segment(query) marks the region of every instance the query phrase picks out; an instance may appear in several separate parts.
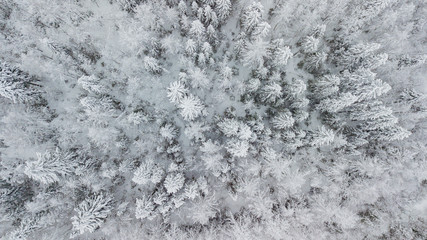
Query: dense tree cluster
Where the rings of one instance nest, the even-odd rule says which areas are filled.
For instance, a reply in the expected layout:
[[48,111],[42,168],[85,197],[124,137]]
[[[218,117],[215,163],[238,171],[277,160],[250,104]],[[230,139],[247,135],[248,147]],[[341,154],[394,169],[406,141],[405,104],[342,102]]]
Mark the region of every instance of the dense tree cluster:
[[114,0],[50,1],[4,0],[0,5],[0,239],[337,239],[427,239],[427,213],[426,64],[427,4],[422,1],[371,0],[258,0]]

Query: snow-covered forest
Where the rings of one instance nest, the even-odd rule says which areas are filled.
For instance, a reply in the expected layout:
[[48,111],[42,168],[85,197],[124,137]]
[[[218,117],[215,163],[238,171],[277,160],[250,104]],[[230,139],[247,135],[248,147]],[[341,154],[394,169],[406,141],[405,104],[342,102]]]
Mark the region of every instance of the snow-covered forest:
[[394,239],[398,240],[427,239],[427,26],[427,2],[423,0],[0,0],[0,239],[59,240],[216,239],[266,240],[271,239]]

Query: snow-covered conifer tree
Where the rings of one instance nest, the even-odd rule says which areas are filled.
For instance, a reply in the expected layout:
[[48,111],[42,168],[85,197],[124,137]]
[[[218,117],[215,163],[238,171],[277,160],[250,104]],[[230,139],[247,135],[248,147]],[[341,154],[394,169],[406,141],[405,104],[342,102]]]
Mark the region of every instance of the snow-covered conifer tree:
[[162,70],[163,70],[158,61],[158,60],[152,57],[146,56],[144,59],[144,66],[147,71],[154,74],[158,74],[162,72]]
[[305,53],[314,53],[318,50],[319,44],[319,39],[316,38],[312,36],[307,36],[303,41],[301,45],[302,48]]
[[262,20],[262,16],[264,9],[263,5],[259,2],[255,2],[251,4],[251,5],[244,9],[241,18],[241,26],[243,30],[247,33],[248,33],[252,32],[255,28]]
[[335,135],[333,131],[331,129],[327,129],[323,126],[312,132],[310,142],[311,145],[316,147],[324,145],[328,145],[332,143],[334,139]]
[[22,103],[29,103],[35,101],[39,98],[39,91],[35,88],[40,86],[34,83],[34,80],[27,74],[16,68],[9,65],[4,62],[0,62],[0,96],[7,98],[11,100],[15,103],[19,102]]
[[31,178],[44,184],[50,184],[59,181],[61,177],[72,173],[73,167],[75,164],[73,160],[74,155],[70,153],[65,152],[61,152],[57,148],[56,151],[47,151],[44,153],[37,153],[37,160],[26,161],[26,166],[24,172]]
[[180,190],[183,186],[185,181],[185,178],[183,174],[179,172],[175,172],[177,173],[169,173],[166,177],[165,182],[164,180],[164,185],[168,193],[171,194],[175,193]]
[[250,147],[249,142],[236,139],[232,139],[227,142],[226,147],[227,150],[232,156],[237,157],[245,157],[248,155],[249,145]]
[[291,113],[288,111],[283,111],[285,112],[280,113],[271,120],[273,121],[271,121],[274,128],[281,129],[285,129],[293,126],[295,122],[294,118],[293,118]]
[[282,87],[278,84],[274,82],[267,85],[262,88],[261,99],[266,102],[270,102],[270,103],[274,102],[282,96]]
[[257,68],[263,65],[265,60],[269,57],[270,53],[269,52],[269,43],[261,40],[258,40],[247,44],[247,48],[246,49],[243,53],[243,61],[245,65],[253,67],[253,68]]
[[206,32],[206,30],[203,24],[198,20],[194,20],[191,24],[191,28],[190,28],[189,32],[192,37],[199,42],[201,42],[204,40]]
[[101,194],[96,195],[88,198],[81,202],[75,210],[77,214],[71,218],[73,227],[73,230],[81,234],[87,232],[91,233],[101,226],[107,217],[110,213],[112,209],[112,198]]
[[191,121],[200,116],[201,115],[204,108],[201,101],[198,97],[191,94],[188,95],[183,97],[180,102],[178,106],[181,110],[181,116],[185,119],[183,120]]
[[334,75],[325,75],[313,81],[311,85],[312,91],[316,99],[322,99],[330,96],[334,94],[339,91],[340,79],[340,78]]
[[220,21],[224,21],[230,14],[232,9],[232,5],[230,0],[215,0],[215,10],[217,14]]
[[96,94],[103,94],[107,93],[108,89],[106,86],[102,85],[100,79],[93,75],[89,76],[83,76],[78,79],[78,82],[81,87],[87,91]]
[[172,103],[178,104],[186,95],[188,93],[188,89],[186,87],[183,82],[179,81],[174,81],[169,85],[167,95],[169,99]]
[[359,98],[348,92],[340,94],[337,98],[330,98],[324,99],[316,106],[322,111],[326,111],[332,113],[338,112],[344,108],[349,106],[356,102]]
[[150,220],[152,220],[156,217],[155,210],[155,206],[151,198],[144,196],[141,198],[137,198],[136,200],[136,204],[135,217],[142,220],[146,218]]

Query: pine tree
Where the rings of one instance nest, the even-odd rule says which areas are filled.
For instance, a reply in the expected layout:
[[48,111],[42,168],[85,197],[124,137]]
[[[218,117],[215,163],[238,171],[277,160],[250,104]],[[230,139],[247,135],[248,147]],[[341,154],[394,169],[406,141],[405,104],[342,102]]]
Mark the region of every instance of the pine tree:
[[177,135],[177,129],[171,124],[167,123],[162,127],[160,129],[160,135],[164,138],[168,140],[170,140],[174,139]]
[[200,148],[201,153],[201,158],[204,163],[206,170],[211,171],[214,176],[218,177],[220,172],[221,165],[221,161],[223,158],[222,154],[220,152],[221,148],[217,142],[213,142],[210,138],[208,141],[204,142]]
[[272,64],[278,68],[282,68],[286,66],[288,62],[288,60],[292,58],[293,54],[289,46],[285,46],[283,43],[283,39],[277,39],[272,42],[273,47],[272,48]]
[[382,65],[384,65],[388,60],[388,54],[386,53],[380,53],[382,54],[373,55],[366,58],[362,60],[361,66],[362,68],[371,69],[375,69]]
[[1,61],[0,66],[0,96],[7,98],[11,100],[15,103],[32,103],[40,98],[40,92],[35,88],[40,86],[35,84],[33,79],[27,74],[23,72],[17,68],[11,66]]
[[367,102],[363,102],[355,104],[349,109],[349,116],[351,120],[356,121],[361,121],[372,120],[377,119],[384,116],[392,115],[392,109],[388,107],[384,106],[384,105],[381,101],[375,100],[376,101]]
[[322,65],[326,62],[328,56],[327,53],[323,52],[317,52],[313,54],[312,54],[306,58],[305,65],[306,69],[309,71],[313,72],[320,69]]
[[328,145],[332,143],[334,139],[335,135],[333,131],[331,129],[327,129],[323,126],[318,129],[312,132],[311,137],[309,144],[312,146],[318,147],[324,145]]
[[286,85],[285,92],[293,97],[297,97],[301,95],[306,91],[307,87],[303,80],[299,79],[295,79],[293,78],[291,82]]
[[358,100],[358,97],[357,97],[352,94],[348,92],[344,93],[340,93],[338,97],[334,98],[327,98],[322,100],[317,106],[319,110],[328,112],[333,113],[340,111],[345,108],[348,107],[354,103]]
[[117,117],[118,113],[113,99],[111,97],[103,95],[105,96],[98,97],[88,96],[81,99],[80,102],[83,107],[90,122],[92,122],[96,125],[100,126],[104,126],[108,125],[108,121],[109,119]]
[[414,89],[410,89],[406,88],[400,93],[398,101],[399,102],[411,104],[418,102],[424,99],[425,99],[426,95],[424,95],[418,92]]
[[366,69],[361,68],[356,71],[357,72],[351,73],[347,71],[343,73],[343,88],[358,97],[358,101],[368,100],[376,98],[387,92],[391,89],[391,86],[379,79],[376,79],[376,74],[369,70],[370,69]]
[[247,46],[244,52],[243,53],[243,63],[247,66],[254,67],[252,68],[257,68],[261,67],[264,63],[264,61],[268,59],[270,55],[269,50],[269,43],[261,40],[258,40],[247,44]]
[[401,56],[397,59],[398,63],[397,62],[398,68],[399,70],[405,68],[410,68],[419,66],[423,64],[427,61],[427,55],[414,56],[404,55],[402,56]]
[[250,146],[248,141],[235,139],[230,139],[232,140],[228,140],[226,146],[227,151],[234,157],[246,157]]
[[191,122],[187,125],[186,126],[184,132],[187,137],[191,140],[195,140],[197,142],[204,141],[205,139],[204,132],[210,130],[210,127],[204,123],[202,122]]
[[278,84],[274,82],[272,83],[270,83],[262,88],[261,96],[261,100],[267,102],[272,103],[279,99],[282,95],[282,87]]
[[249,35],[262,20],[262,15],[264,11],[264,9],[263,5],[259,2],[254,2],[249,6],[244,9],[240,21],[241,19],[241,26],[244,31]]
[[197,43],[192,39],[188,39],[185,46],[185,50],[188,56],[194,57],[197,53],[197,48],[198,50]]
[[249,126],[242,122],[240,122],[235,119],[225,119],[218,123],[218,125],[219,129],[223,132],[225,136],[230,137],[237,137],[243,140],[248,140],[251,136],[252,133]]
[[61,152],[57,148],[56,151],[47,151],[44,153],[37,153],[37,160],[27,161],[24,173],[31,178],[36,180],[44,184],[50,184],[59,181],[61,176],[68,175],[72,173],[74,162],[73,160],[74,154],[69,153],[65,152]]
[[256,92],[259,88],[261,85],[261,81],[257,78],[253,78],[249,79],[246,85],[246,91],[250,93]]
[[157,59],[156,59],[152,57],[146,56],[144,59],[144,66],[147,71],[153,74],[159,74],[161,73],[163,69],[160,65]]
[[194,201],[191,213],[191,217],[195,223],[198,223],[204,225],[209,223],[209,220],[215,216],[217,212],[217,207],[218,203],[215,201],[214,196],[206,196],[208,197],[199,198],[195,203]]
[[295,118],[295,122],[302,122],[308,118],[309,117],[309,113],[306,111],[299,109],[298,110],[294,110],[293,115],[294,120]]
[[208,24],[210,25],[217,26],[218,24],[218,20],[217,13],[213,11],[213,10],[210,5],[206,5],[204,9],[204,21],[208,26]]
[[93,75],[89,76],[83,76],[78,79],[78,83],[82,88],[91,93],[98,94],[104,94],[108,92],[108,88],[101,84],[101,83],[100,79]]
[[196,41],[200,43],[204,40],[206,32],[206,30],[203,24],[198,20],[194,20],[191,24],[191,27],[189,31],[190,34]]
[[360,29],[368,22],[372,19],[378,16],[379,13],[391,3],[394,1],[392,0],[367,0],[357,4],[351,14],[346,20],[343,25],[347,28],[350,33],[354,32]]
[[318,49],[319,43],[319,39],[316,38],[312,36],[307,36],[303,41],[301,45],[302,49],[305,53],[315,53]]
[[197,182],[193,181],[195,182],[193,182],[186,184],[185,189],[184,188],[185,195],[188,199],[193,200],[197,197],[199,196],[199,191]]
[[274,128],[279,129],[284,129],[292,127],[294,125],[295,121],[292,115],[289,111],[284,111],[273,118],[271,122]]
[[182,15],[186,15],[187,11],[187,6],[184,0],[180,0],[179,4],[178,5],[178,12]]
[[218,16],[219,21],[223,22],[226,18],[230,15],[232,6],[230,0],[215,0],[215,10]]
[[77,214],[71,218],[73,227],[73,231],[77,231],[80,235],[86,232],[92,233],[101,226],[110,213],[112,209],[112,198],[99,194],[92,197],[90,197],[81,202],[75,210]]
[[189,73],[189,77],[191,81],[190,83],[193,88],[207,88],[210,82],[209,78],[207,76],[205,71],[197,67],[193,68],[192,68],[187,72]]
[[134,173],[134,177],[131,179],[136,183],[142,185],[149,184],[147,183],[151,182],[155,184],[159,183],[164,176],[164,170],[157,164],[151,159],[148,159],[139,166]]
[[144,196],[140,199],[136,198],[136,204],[135,217],[142,220],[146,218],[150,220],[153,220],[156,216],[155,210],[155,206],[151,198],[145,197],[147,196]]
[[266,22],[260,22],[255,28],[252,33],[252,38],[256,40],[265,38],[269,35],[271,28],[271,26]]
[[217,44],[217,37],[218,39],[216,31],[213,25],[211,23],[207,28],[206,32],[207,36],[207,39],[210,43]]
[[339,63],[345,67],[345,68],[353,70],[356,69],[361,66],[365,59],[366,59],[372,56],[374,52],[378,50],[381,46],[380,44],[374,43],[369,43],[365,44],[360,44],[354,45],[350,47],[342,53],[338,59]]
[[204,110],[204,105],[203,107],[202,103],[199,98],[191,94],[187,95],[188,96],[183,97],[178,106],[181,110],[181,116],[187,121],[191,121],[195,119],[201,115],[203,110]]
[[167,192],[167,193],[172,194],[177,192],[183,187],[185,180],[185,179],[184,175],[180,172],[175,172],[177,173],[169,173],[166,177],[165,181],[164,182],[164,186]]
[[172,103],[178,104],[184,98],[188,92],[188,90],[183,82],[179,81],[174,81],[169,85],[167,95],[169,99]]
[[334,75],[325,75],[313,81],[311,85],[312,91],[316,99],[323,99],[335,94],[339,91],[339,87],[341,82],[340,78]]
[[297,109],[304,109],[309,105],[310,101],[306,97],[300,96],[297,98],[293,99],[293,101],[290,105],[290,108],[294,110]]
[[402,140],[410,136],[411,132],[399,126],[392,126],[390,127],[374,131],[372,134],[374,138],[380,141],[391,141]]

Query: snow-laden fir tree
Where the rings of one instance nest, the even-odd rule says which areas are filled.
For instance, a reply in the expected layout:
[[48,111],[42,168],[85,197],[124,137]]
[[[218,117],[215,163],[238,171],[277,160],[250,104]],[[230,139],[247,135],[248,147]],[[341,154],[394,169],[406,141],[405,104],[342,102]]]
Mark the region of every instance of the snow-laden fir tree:
[[246,157],[248,154],[249,149],[250,145],[248,141],[244,140],[234,139],[232,139],[227,141],[226,146],[227,151],[234,157]]
[[299,79],[292,79],[290,83],[288,83],[285,89],[286,94],[290,95],[294,97],[297,97],[303,94],[305,91],[307,87],[303,80]]
[[160,129],[160,135],[164,138],[168,140],[170,140],[174,139],[177,135],[178,131],[177,130],[172,124],[168,123],[167,123],[162,127]]
[[163,178],[164,176],[164,171],[162,167],[155,163],[152,159],[148,159],[139,166],[134,173],[132,180],[133,181],[138,184],[143,185],[147,184],[151,182],[155,184],[159,183]]
[[306,53],[315,53],[318,49],[320,40],[312,36],[307,36],[302,42],[302,50]]
[[221,151],[221,147],[218,143],[213,141],[210,138],[209,140],[203,143],[200,147],[200,151],[202,152],[201,156],[200,156],[205,166],[206,170],[211,171],[214,176],[218,177],[220,173],[221,166],[223,157],[220,151]]
[[177,104],[185,97],[188,92],[188,90],[183,82],[179,81],[173,81],[169,86],[167,90],[167,95],[169,99],[172,103]]
[[393,110],[389,107],[386,107],[381,101],[375,100],[376,101],[368,102],[362,102],[352,105],[352,106],[349,110],[349,116],[351,120],[358,121],[374,120],[384,116],[392,115]]
[[356,69],[361,66],[365,59],[371,56],[376,51],[381,47],[381,45],[376,43],[369,43],[363,44],[357,44],[350,47],[345,51],[343,52],[338,60],[340,64],[340,65],[344,66],[348,69]]
[[200,43],[204,40],[206,32],[206,30],[203,24],[198,20],[194,20],[191,24],[191,27],[189,31],[190,35],[199,43]]
[[273,118],[271,122],[274,128],[279,129],[284,129],[289,128],[293,126],[295,122],[294,118],[292,116],[291,112],[287,111],[285,111],[280,113]]
[[277,100],[282,96],[282,87],[277,83],[273,82],[264,86],[261,91],[261,100],[268,103],[273,103]]
[[293,54],[289,46],[285,46],[283,42],[283,39],[277,39],[272,42],[272,64],[279,68],[279,69],[285,67],[287,64],[289,59],[293,58]]
[[322,111],[330,112],[331,113],[335,113],[351,105],[357,101],[358,97],[348,92],[341,94],[335,98],[331,98],[323,99],[317,106],[318,109]]
[[2,61],[1,60],[0,67],[0,96],[4,97],[9,99],[15,103],[30,103],[35,101],[39,98],[40,92],[35,88],[39,87],[29,75],[23,72],[17,68],[9,65]]
[[262,20],[262,15],[264,11],[264,9],[263,5],[259,2],[255,2],[250,5],[244,9],[240,20],[241,22],[241,28],[248,34],[252,32],[255,28]]
[[332,75],[326,75],[314,80],[310,85],[312,93],[313,93],[315,98],[318,99],[322,99],[330,96],[334,94],[339,91],[340,79],[338,76]]
[[180,190],[183,186],[185,181],[185,179],[184,175],[180,172],[170,172],[172,173],[168,173],[164,182],[164,186],[168,194],[175,193]]
[[215,0],[215,10],[217,14],[220,21],[224,21],[230,14],[232,9],[232,5],[230,0]]
[[147,57],[144,57],[144,66],[147,71],[154,74],[158,74],[162,72],[163,69],[160,65],[157,59],[154,58],[149,56],[145,56]]
[[368,69],[361,68],[351,74],[348,70],[344,72],[342,81],[344,89],[350,91],[354,95],[358,97],[358,101],[374,99],[388,92],[392,88],[389,84],[384,82],[380,79],[377,79],[375,73]]
[[149,220],[153,220],[156,216],[155,210],[155,206],[151,198],[147,197],[148,196],[144,196],[141,198],[137,198],[136,200],[136,204],[135,217],[138,219],[144,220],[146,218]]
[[335,137],[333,130],[325,128],[326,127],[322,126],[315,130],[311,133],[310,145],[317,147],[324,145],[328,145],[332,143]]
[[191,211],[191,217],[194,222],[197,223],[204,225],[208,223],[211,218],[215,217],[216,213],[218,212],[217,208],[218,204],[215,200],[214,196],[205,196],[207,197],[200,198],[196,201],[194,202],[190,211]]
[[37,160],[31,160],[26,162],[24,173],[29,177],[44,184],[49,184],[60,181],[60,177],[63,177],[72,173],[75,164],[74,159],[74,154],[66,152],[61,152],[58,148],[54,151],[47,151],[43,153],[37,153]]
[[269,56],[269,46],[268,42],[262,40],[258,40],[247,44],[247,46],[244,52],[243,53],[243,63],[247,66],[251,66],[249,67],[256,68],[261,67],[264,63],[264,62]]
[[195,119],[201,115],[203,110],[204,110],[204,107],[201,101],[198,97],[191,94],[188,94],[182,98],[178,106],[179,109],[181,109],[180,113],[184,120],[191,121]]
[[82,202],[75,209],[76,215],[71,218],[73,227],[74,235],[82,234],[87,232],[91,233],[93,232],[102,225],[107,217],[111,212],[113,207],[112,206],[113,200],[110,196],[105,196],[102,194],[98,194],[87,198]]
[[83,76],[78,79],[78,83],[82,88],[91,93],[98,94],[104,94],[108,92],[108,88],[102,84],[100,79],[93,75],[89,75],[91,76]]
[[209,85],[210,81],[205,72],[205,71],[197,67],[193,68],[191,68],[188,72],[189,77],[191,81],[190,83],[192,88],[207,88]]

